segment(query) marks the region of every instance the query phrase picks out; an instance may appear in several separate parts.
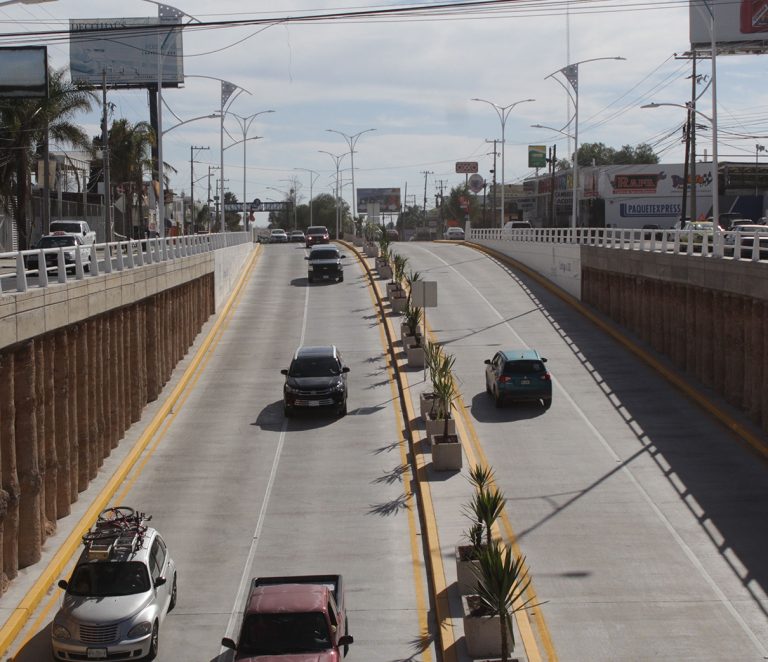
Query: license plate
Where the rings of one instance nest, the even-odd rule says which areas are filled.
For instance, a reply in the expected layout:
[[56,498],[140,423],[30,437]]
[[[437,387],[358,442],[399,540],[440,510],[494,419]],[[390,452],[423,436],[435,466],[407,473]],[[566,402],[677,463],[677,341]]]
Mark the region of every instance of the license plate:
[[328,278],[329,280],[329,276],[328,274],[324,274],[322,277],[322,278],[327,280]]
[[87,648],[87,659],[107,659],[107,648]]
[[520,385],[530,385],[530,380],[524,379],[519,381]]
[[319,401],[315,401],[311,400],[307,402],[307,406],[312,407],[317,407],[320,405]]

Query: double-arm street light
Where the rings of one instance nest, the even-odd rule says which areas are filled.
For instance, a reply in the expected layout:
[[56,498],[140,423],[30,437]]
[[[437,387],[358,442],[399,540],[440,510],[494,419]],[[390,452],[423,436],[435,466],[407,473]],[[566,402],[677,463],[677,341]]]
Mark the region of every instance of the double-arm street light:
[[501,204],[500,227],[504,227],[505,217],[504,213],[505,211],[505,125],[510,112],[516,106],[522,103],[535,101],[535,99],[524,99],[505,106],[501,106],[493,102],[479,98],[472,98],[471,100],[485,103],[493,107],[499,118],[501,125],[502,135],[501,158],[502,166],[501,189]]
[[[329,155],[333,160],[335,164],[336,174],[335,196],[336,208],[336,239],[340,238],[339,232],[340,230],[340,219],[339,196],[339,179],[340,165],[342,158],[348,154],[346,153],[336,155],[325,150],[317,150],[320,152]],[[353,185],[353,192],[354,190],[354,183]],[[353,197],[354,199],[354,192]]]
[[351,135],[332,129],[326,129],[326,131],[336,133],[344,137],[349,147],[349,152],[351,159],[351,171],[352,193],[352,203],[351,207],[353,220],[357,213],[356,190],[354,180],[354,160],[355,146],[360,136],[365,133],[375,131],[375,128],[370,128]]
[[246,187],[246,153],[247,141],[261,139],[261,136],[256,136],[248,137],[247,134],[255,118],[259,115],[276,112],[271,109],[257,112],[247,116],[241,116],[230,111],[227,113],[231,116],[235,118],[242,133],[242,139],[231,144],[226,149],[239,143],[243,143],[243,196],[242,200],[243,218],[244,229],[248,232],[249,226],[248,215],[246,209],[247,202]]
[[574,133],[573,170],[572,203],[572,214],[571,225],[574,229],[578,224],[578,115],[579,85],[578,81],[579,65],[591,62],[605,60],[626,60],[622,56],[609,57],[591,58],[570,64],[546,76],[545,80],[561,74],[569,84],[570,88],[563,83],[560,79],[554,78],[565,90],[574,105]]
[[305,168],[293,168],[296,170],[308,172],[310,173],[310,199],[309,203],[310,211],[310,226],[314,225],[313,220],[313,185],[319,176],[319,174],[313,170]]
[[695,108],[693,103],[689,102],[685,104],[669,103],[652,103],[641,106],[643,108],[675,107],[687,110],[700,116],[706,120],[711,124],[713,137],[712,152],[712,167],[713,171],[712,194],[713,239],[712,254],[717,257],[718,252],[719,226],[719,166],[717,146],[717,140],[716,119],[705,114]]

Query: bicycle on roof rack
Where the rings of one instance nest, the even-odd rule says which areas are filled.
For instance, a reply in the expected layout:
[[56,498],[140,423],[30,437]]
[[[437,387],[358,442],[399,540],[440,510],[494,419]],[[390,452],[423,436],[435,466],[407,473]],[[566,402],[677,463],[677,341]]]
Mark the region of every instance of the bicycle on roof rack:
[[112,551],[134,551],[139,547],[148,528],[147,522],[152,519],[151,515],[138,511],[126,506],[109,507],[102,511],[91,529],[82,536],[83,544],[87,546],[91,553],[108,558]]

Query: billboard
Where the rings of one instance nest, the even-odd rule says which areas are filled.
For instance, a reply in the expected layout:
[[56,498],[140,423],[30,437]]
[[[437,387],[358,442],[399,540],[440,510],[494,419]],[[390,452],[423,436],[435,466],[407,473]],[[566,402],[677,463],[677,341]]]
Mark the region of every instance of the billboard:
[[400,211],[401,205],[400,188],[357,188],[356,192],[357,200],[356,206],[357,214],[367,213],[369,204],[378,204],[380,213],[395,213]]
[[547,148],[543,145],[528,145],[528,168],[543,168],[547,166]]
[[[101,87],[104,73],[108,87],[134,88],[155,87],[158,80],[158,67],[162,70],[162,87],[177,87],[184,82],[183,66],[182,27],[178,17],[156,18],[70,19],[70,72],[73,81],[96,87]],[[162,52],[162,57],[158,59],[158,52]]]
[[[711,44],[711,24],[713,15],[717,45],[742,43],[744,50],[755,50],[756,42],[762,42],[762,51],[768,46],[768,0],[742,0],[738,2],[713,2],[709,0],[691,0],[689,5],[690,27],[690,40],[693,47],[709,48]],[[714,13],[710,14],[710,8]]]
[[23,47],[6,47],[0,48],[0,98],[46,98],[48,94],[48,79],[47,50],[45,46],[25,46]]
[[458,174],[471,174],[478,173],[478,162],[456,162],[455,167],[455,172]]

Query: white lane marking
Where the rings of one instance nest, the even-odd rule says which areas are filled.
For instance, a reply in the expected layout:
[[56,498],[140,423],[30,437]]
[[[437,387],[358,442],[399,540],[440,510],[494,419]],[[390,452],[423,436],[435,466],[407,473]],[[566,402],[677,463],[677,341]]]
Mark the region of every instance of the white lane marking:
[[[649,494],[633,475],[628,466],[623,464],[621,470],[640,493],[686,556],[712,590],[719,601],[727,610],[752,642],[763,657],[768,656],[768,651],[706,569],[690,547],[682,538],[665,515],[655,503]],[[618,463],[623,460],[618,456],[602,434],[594,426],[583,411],[575,402],[564,388],[552,378],[553,382],[557,383],[559,390],[612,458]],[[419,247],[451,269],[473,289],[476,293],[500,319],[505,318],[472,283],[453,266],[429,249]],[[521,344],[526,345],[507,320],[504,323]]]
[[[278,467],[284,445],[288,421],[284,418],[268,481],[247,557],[243,569],[235,600],[225,632],[225,636],[230,637],[236,640],[234,629],[236,623],[242,616],[241,606],[245,599],[245,595],[250,586],[251,576],[251,570],[274,484]],[[306,288],[303,316],[303,322],[299,346],[303,345],[307,326],[309,294],[310,288]],[[219,656],[225,655],[225,659],[231,659],[233,652],[221,645]]]

